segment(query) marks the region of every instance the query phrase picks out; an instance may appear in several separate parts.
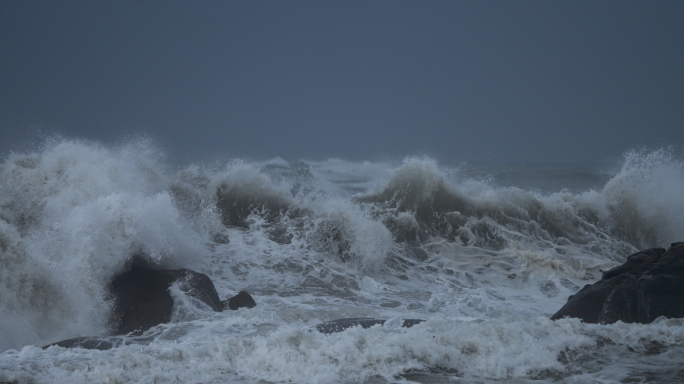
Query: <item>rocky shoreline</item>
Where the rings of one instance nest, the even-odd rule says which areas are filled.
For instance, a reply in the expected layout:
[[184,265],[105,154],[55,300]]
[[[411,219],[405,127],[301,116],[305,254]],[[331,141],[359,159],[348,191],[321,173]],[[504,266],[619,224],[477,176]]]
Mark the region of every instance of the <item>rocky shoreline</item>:
[[[629,256],[624,263],[603,273],[602,279],[595,283],[586,285],[576,294],[569,297],[568,301],[550,320],[555,320],[567,317],[580,319],[586,323],[608,324],[618,322],[647,324],[662,316],[669,318],[684,318],[684,242],[672,243],[669,249],[654,248],[641,251]],[[201,301],[217,312],[255,307],[256,303],[249,293],[242,291],[229,299],[221,301],[212,281],[207,275],[187,269],[171,270],[159,270],[146,266],[134,265],[125,272],[114,278],[109,287],[114,303],[114,308],[110,316],[112,335],[107,337],[83,337],[65,340],[44,347],[56,346],[103,350],[129,344],[150,342],[134,338],[148,329],[171,320],[173,301],[168,287],[177,282],[180,289],[188,295]],[[352,318],[335,320],[319,324],[315,329],[326,334],[343,331],[348,328],[358,326],[365,328],[375,325],[383,325],[387,320],[367,318]],[[423,321],[419,319],[402,320],[401,326],[408,328]]]

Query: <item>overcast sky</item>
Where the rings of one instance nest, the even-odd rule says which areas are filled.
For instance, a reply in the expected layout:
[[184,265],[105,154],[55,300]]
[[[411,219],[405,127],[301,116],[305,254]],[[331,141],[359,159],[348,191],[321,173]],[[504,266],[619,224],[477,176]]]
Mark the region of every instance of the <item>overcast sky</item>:
[[0,2],[0,149],[15,148],[37,133],[56,132],[65,136],[111,142],[146,133],[173,156],[199,159],[209,156],[264,158],[374,160],[426,153],[442,161],[549,162],[598,162],[617,157],[630,148],[684,143],[684,1],[212,1],[4,1]]

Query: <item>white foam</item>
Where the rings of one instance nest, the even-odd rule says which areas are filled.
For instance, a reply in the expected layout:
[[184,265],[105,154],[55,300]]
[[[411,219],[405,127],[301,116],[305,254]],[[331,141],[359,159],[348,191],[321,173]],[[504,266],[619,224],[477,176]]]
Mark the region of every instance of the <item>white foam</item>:
[[[464,321],[452,319],[435,319],[408,329],[381,325],[365,329],[358,327],[327,336],[300,325],[281,325],[275,328],[258,324],[251,334],[220,333],[217,319],[212,323],[195,322],[183,339],[176,342],[155,342],[148,346],[132,345],[109,351],[72,350],[56,347],[46,350],[30,347],[0,355],[1,379],[8,380],[19,378],[44,382],[102,382],[107,380],[185,382],[252,381],[318,383],[361,382],[378,375],[392,380],[411,370],[437,369],[454,372],[467,381],[487,379],[504,380],[546,377],[571,377],[576,370],[575,364],[588,355],[600,355],[602,350],[618,353],[622,363],[614,366],[623,377],[628,377],[631,371],[619,369],[621,365],[637,363],[641,356],[629,354],[629,350],[644,351],[657,342],[662,348],[681,346],[684,341],[681,322],[669,320],[647,326],[621,323],[609,326],[587,325],[575,320],[561,320],[554,322],[541,317],[531,321],[482,320]],[[604,372],[585,373],[585,379],[599,379]],[[665,357],[665,362],[676,367],[676,356]],[[222,326],[236,326],[234,318]],[[257,331],[261,326],[266,326],[265,332]]]
[[684,200],[681,193],[684,189],[684,162],[671,147],[652,151],[631,151],[626,156],[626,160],[621,170],[603,189],[603,193],[609,200],[616,226],[639,242],[640,247],[649,247],[667,245],[672,242],[681,241],[684,230],[684,218],[681,214],[684,210]]
[[[684,163],[670,150],[630,153],[622,169],[601,189],[577,192],[562,189],[545,193],[466,178],[428,158],[408,158],[394,170],[391,164],[333,160],[290,164],[278,158],[260,164],[239,160],[213,165],[191,165],[174,172],[150,143],[131,143],[117,148],[77,141],[47,143],[38,153],[10,155],[0,166],[0,348],[0,381],[63,382],[342,382],[402,381],[408,370],[420,370],[431,378],[459,376],[463,381],[524,380],[560,381],[633,379],[647,369],[642,360],[676,368],[684,337],[680,320],[660,320],[652,324],[587,325],[575,320],[547,321],[569,296],[641,246],[666,246],[684,231],[680,212],[684,207]],[[133,253],[141,253],[163,268],[190,267],[210,275],[222,299],[247,288],[259,304],[256,309],[214,313],[173,286],[170,290],[176,304],[172,323],[153,330],[156,341],[148,345],[131,345],[108,351],[26,347],[78,336],[106,334],[106,285]],[[345,317],[375,317],[389,320],[383,327],[355,328],[328,337],[310,329],[319,322]],[[219,196],[248,200],[244,225],[226,226],[221,211],[236,201],[226,200],[218,208]],[[406,317],[430,320],[406,330],[398,325]],[[658,344],[665,351],[650,357],[642,354]],[[406,240],[399,237],[397,228],[406,231]],[[268,207],[283,210],[269,216]],[[608,362],[602,368],[594,360]]]
[[[202,236],[196,233],[181,218],[168,191],[168,177],[155,151],[144,143],[109,149],[92,143],[65,141],[46,146],[41,153],[27,155],[13,154],[0,166],[2,210],[0,214],[3,236],[12,245],[1,250],[1,259],[8,277],[0,282],[0,306],[17,318],[3,323],[2,334],[22,335],[1,342],[0,349],[15,348],[28,343],[48,343],[60,338],[106,333],[106,316],[109,310],[105,287],[116,273],[120,272],[132,254],[142,252],[164,267],[192,266],[207,253]],[[33,332],[26,332],[28,323]]]

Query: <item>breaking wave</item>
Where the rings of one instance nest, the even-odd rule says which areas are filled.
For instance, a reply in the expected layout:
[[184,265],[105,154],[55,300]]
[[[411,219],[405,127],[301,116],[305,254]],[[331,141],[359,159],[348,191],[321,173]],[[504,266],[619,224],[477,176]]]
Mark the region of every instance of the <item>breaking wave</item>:
[[[352,163],[341,160],[291,163],[279,158],[262,163],[236,160],[221,164],[173,167],[150,141],[133,142],[117,147],[76,140],[57,140],[32,153],[11,153],[0,165],[0,339],[0,350],[45,344],[72,337],[108,334],[107,313],[111,309],[106,286],[136,254],[159,268],[192,268],[210,274],[222,296],[235,289],[249,288],[266,307],[278,311],[283,328],[248,339],[210,340],[207,348],[236,348],[231,370],[242,377],[272,381],[302,375],[290,360],[253,373],[280,348],[287,357],[297,353],[289,343],[295,339],[318,355],[296,357],[316,366],[302,381],[334,381],[342,376],[340,357],[376,353],[373,368],[394,377],[411,369],[438,369],[493,379],[542,376],[566,366],[557,355],[571,356],[576,349],[593,347],[606,331],[572,322],[551,323],[539,318],[555,311],[565,298],[637,250],[681,241],[684,231],[684,159],[672,148],[627,152],[622,168],[606,177],[607,182],[579,191],[560,183],[552,192],[499,183],[497,177],[473,177],[465,171],[470,165],[444,166],[429,158],[407,158],[397,166],[381,163]],[[432,321],[410,333],[401,333],[381,350],[358,350],[357,346],[376,334],[353,332],[340,336],[339,350],[329,357],[322,351],[332,347],[325,337],[297,332],[297,325],[349,316],[400,316],[407,312]],[[448,337],[454,331],[487,334],[492,326],[529,346],[531,355],[499,355],[502,346]],[[175,322],[201,321],[202,310],[176,310]],[[599,179],[594,172],[568,172],[584,186]],[[258,323],[271,316],[262,308],[248,320]],[[361,381],[371,371],[361,369],[344,373]],[[418,343],[430,333],[440,337],[431,344]],[[481,319],[489,325],[469,321],[452,323],[448,319]],[[473,362],[473,351],[492,360]],[[527,325],[516,331],[508,326],[509,321]],[[551,332],[569,332],[567,338],[551,336]],[[575,346],[566,343],[581,334]],[[543,357],[550,350],[554,358]]]

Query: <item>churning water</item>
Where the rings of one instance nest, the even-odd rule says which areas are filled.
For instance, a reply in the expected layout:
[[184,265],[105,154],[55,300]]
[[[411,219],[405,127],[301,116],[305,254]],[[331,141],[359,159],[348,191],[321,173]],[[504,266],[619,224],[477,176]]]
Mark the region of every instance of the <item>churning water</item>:
[[[684,240],[684,161],[673,149],[628,152],[621,169],[610,172],[587,166],[455,164],[442,166],[430,158],[408,158],[397,164],[335,160],[289,163],[279,158],[264,162],[241,161],[177,167],[146,141],[113,148],[87,142],[64,140],[50,143],[34,153],[11,153],[0,165],[0,382],[71,383],[260,383],[283,382],[310,383],[439,383],[542,382],[547,383],[684,382],[684,321],[660,319],[652,324],[586,325],[575,319],[547,320],[574,293],[637,250]],[[256,298],[257,308],[215,313],[171,287],[175,308],[172,322],[149,330],[140,341],[106,351],[40,347],[66,338],[107,335],[110,305],[106,287],[133,254],[142,254],[160,268],[190,268],[210,275],[222,300],[245,288]],[[312,329],[317,323],[345,317],[390,318],[386,324],[325,335]],[[409,329],[400,327],[403,317],[428,320]]]

